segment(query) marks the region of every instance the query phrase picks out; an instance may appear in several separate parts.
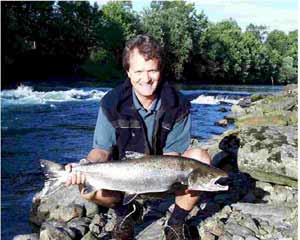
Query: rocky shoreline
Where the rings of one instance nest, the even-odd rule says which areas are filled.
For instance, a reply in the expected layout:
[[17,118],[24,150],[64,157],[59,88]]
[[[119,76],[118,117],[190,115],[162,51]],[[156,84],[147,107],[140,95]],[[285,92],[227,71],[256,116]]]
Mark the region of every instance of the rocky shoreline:
[[[229,191],[225,192],[203,194],[199,203],[189,215],[188,220],[193,239],[216,240],[253,240],[262,239],[275,240],[279,239],[292,240],[297,239],[298,218],[297,160],[298,162],[297,149],[298,145],[297,124],[298,120],[297,115],[298,108],[297,101],[297,86],[289,85],[279,94],[266,96],[256,95],[243,99],[238,105],[233,105],[231,113],[225,119],[236,123],[237,129],[226,132],[204,144],[192,141],[193,147],[207,148],[213,159],[213,164],[227,171],[230,175],[229,186]],[[114,225],[115,217],[113,211],[102,208],[81,198],[77,187],[65,188],[46,198],[40,198],[38,193],[34,196],[30,217],[30,222],[39,227],[39,232],[31,234],[14,236],[14,240],[35,239],[45,240],[56,239],[64,239],[68,240],[79,239],[89,240],[96,239],[111,239],[110,232]],[[136,239],[164,239],[163,232],[164,225],[172,210],[172,198],[164,200],[158,199],[151,200],[141,198],[137,200],[144,206],[144,216],[136,226]]]

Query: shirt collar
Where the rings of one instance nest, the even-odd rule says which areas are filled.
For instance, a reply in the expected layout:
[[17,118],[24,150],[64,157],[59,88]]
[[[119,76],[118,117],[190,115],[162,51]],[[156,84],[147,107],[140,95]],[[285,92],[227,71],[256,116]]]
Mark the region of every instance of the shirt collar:
[[[133,104],[134,106],[138,111],[143,110],[146,112],[146,109],[142,106],[137,97],[133,89],[132,93],[133,97]],[[158,97],[156,97],[152,103],[150,108],[148,112],[158,111],[159,107],[160,109],[161,103],[161,99]]]

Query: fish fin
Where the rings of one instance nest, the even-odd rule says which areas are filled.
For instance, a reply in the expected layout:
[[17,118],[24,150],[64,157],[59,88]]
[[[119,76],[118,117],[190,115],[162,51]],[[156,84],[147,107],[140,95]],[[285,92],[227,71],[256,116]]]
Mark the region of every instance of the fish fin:
[[87,183],[85,183],[85,185],[83,189],[82,188],[82,193],[85,194],[87,194],[95,191],[98,189],[96,189],[91,185]]
[[128,204],[135,199],[138,195],[138,193],[131,194],[127,193],[125,193],[123,200],[123,205],[127,205]]
[[145,156],[145,154],[137,152],[131,151],[125,151],[125,159],[136,159],[141,158]]
[[48,160],[41,159],[40,162],[42,169],[46,178],[43,190],[41,192],[41,197],[45,197],[46,195],[50,195],[54,193],[62,187],[64,186],[65,179],[64,176],[66,175],[65,172],[64,166],[61,164],[56,163]]

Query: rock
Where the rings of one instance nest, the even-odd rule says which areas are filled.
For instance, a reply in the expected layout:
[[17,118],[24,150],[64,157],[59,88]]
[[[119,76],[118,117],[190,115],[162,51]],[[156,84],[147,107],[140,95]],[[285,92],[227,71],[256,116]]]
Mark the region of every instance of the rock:
[[235,203],[237,204],[232,204],[233,209],[239,210],[240,211],[244,214],[249,214],[256,217],[261,218],[265,220],[270,221],[274,218],[277,223],[281,223],[290,218],[292,215],[293,210],[290,208],[286,206],[282,206],[267,204],[261,204],[241,203]]
[[71,240],[75,239],[75,233],[71,231],[68,229],[67,228],[66,224],[55,222],[44,222],[41,227],[40,234],[40,240],[53,240],[58,239]]
[[[153,222],[145,228],[142,227],[144,226],[140,226],[140,229],[144,229],[142,230],[137,229],[136,235],[135,239],[140,240],[145,240],[143,239],[151,240],[162,239],[162,238],[164,235],[163,228],[164,230],[164,225],[166,220],[163,218],[161,218]],[[150,223],[146,223],[144,224],[148,224]]]
[[243,108],[249,107],[251,105],[252,101],[251,97],[245,97],[241,99],[238,103],[238,105],[242,107]]
[[251,94],[250,100],[251,98],[251,102],[255,102],[261,100],[267,96],[266,94],[253,94],[252,96]]
[[66,206],[61,206],[57,208],[50,211],[49,218],[47,219],[52,220],[56,220],[60,221],[67,222],[74,218],[83,217],[84,215],[84,210],[83,206],[77,204],[73,204],[73,203]]
[[52,194],[41,199],[39,193],[34,196],[29,220],[33,223],[37,225],[41,225],[44,221],[53,220],[65,221],[66,222],[73,218],[77,217],[86,216],[93,216],[100,211],[97,205],[84,199],[81,197],[77,186],[72,186],[68,187],[62,188],[60,190]]
[[39,235],[37,233],[34,233],[30,234],[18,235],[13,238],[13,240],[37,240],[39,239]]
[[259,239],[253,236],[247,236],[246,235],[245,240],[257,240]]
[[218,109],[218,112],[228,112],[228,110],[227,109],[223,107],[223,108]]
[[90,218],[82,217],[80,218],[72,219],[71,221],[67,223],[67,225],[68,229],[69,229],[75,233],[76,238],[82,238],[89,230],[89,225],[91,221],[91,219]]
[[297,126],[265,126],[263,127],[248,127],[241,129],[239,135],[240,143],[240,147],[238,151],[238,164],[240,170],[248,173],[253,177],[261,181],[269,182],[292,186],[297,186],[297,137],[295,133],[297,130]]
[[204,232],[200,234],[200,239],[211,240],[215,240],[216,238],[216,236],[215,236],[211,233],[207,231],[204,231]]
[[102,215],[104,214],[96,214],[92,220],[89,226],[89,228],[91,231],[95,236],[99,236],[101,234],[102,230],[104,227],[106,223],[106,220],[104,216]]
[[223,127],[226,127],[228,124],[228,120],[227,119],[224,119],[220,120],[216,122],[215,121],[215,125]]
[[280,94],[276,95],[271,95],[254,102],[248,107],[242,110],[234,105],[232,107],[232,114],[236,117],[233,119],[238,127],[249,126],[254,126],[283,125],[281,126],[290,125],[296,125],[298,120],[297,111],[297,105],[298,107],[297,99],[297,95],[291,95]]
[[240,236],[236,235],[235,234],[232,238],[232,240],[244,240],[244,238]]
[[252,235],[252,237],[255,233],[250,229],[244,226],[237,224],[239,223],[229,222],[231,223],[227,223],[225,227],[225,231],[229,232],[231,235],[236,236],[246,236]]
[[297,95],[298,93],[298,88],[297,84],[290,84],[288,86],[287,84],[284,88],[283,93],[285,95]]
[[100,238],[99,237],[94,235],[90,230],[88,233],[83,236],[84,237],[80,239],[82,240],[99,240]]

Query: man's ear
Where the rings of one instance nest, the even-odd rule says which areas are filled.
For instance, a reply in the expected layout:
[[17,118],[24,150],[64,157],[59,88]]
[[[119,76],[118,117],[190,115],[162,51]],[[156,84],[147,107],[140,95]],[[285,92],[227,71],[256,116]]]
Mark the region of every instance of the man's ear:
[[128,77],[130,80],[131,76],[130,78],[131,75],[129,71],[126,71]]

